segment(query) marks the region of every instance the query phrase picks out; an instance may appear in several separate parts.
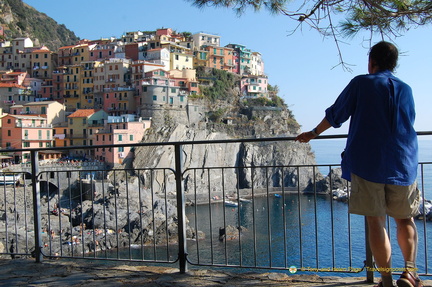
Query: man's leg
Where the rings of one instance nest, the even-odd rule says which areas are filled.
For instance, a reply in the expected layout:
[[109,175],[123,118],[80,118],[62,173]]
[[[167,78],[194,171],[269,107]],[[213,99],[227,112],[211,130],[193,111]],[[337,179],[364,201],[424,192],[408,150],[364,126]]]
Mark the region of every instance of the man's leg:
[[397,226],[397,235],[398,243],[405,261],[406,262],[416,262],[418,240],[417,229],[412,217],[407,219],[395,219]]
[[393,286],[393,283],[391,271],[391,246],[386,229],[386,216],[366,216],[367,221],[368,225],[369,238],[369,242],[374,259],[380,272],[382,278],[382,282],[384,287]]
[[397,233],[398,243],[405,261],[405,270],[402,275],[400,279],[397,280],[398,286],[416,286],[422,286],[421,282],[417,274],[416,265],[416,261],[418,240],[417,229],[412,217],[407,219],[395,219],[397,226]]

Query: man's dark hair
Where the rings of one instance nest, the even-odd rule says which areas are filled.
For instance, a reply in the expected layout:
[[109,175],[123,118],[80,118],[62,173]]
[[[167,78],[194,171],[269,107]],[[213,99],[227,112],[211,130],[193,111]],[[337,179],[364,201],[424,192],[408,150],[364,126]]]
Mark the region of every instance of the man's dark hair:
[[399,51],[394,44],[385,41],[381,41],[374,45],[371,49],[369,54],[369,58],[378,66],[380,71],[387,70],[393,71],[397,65]]

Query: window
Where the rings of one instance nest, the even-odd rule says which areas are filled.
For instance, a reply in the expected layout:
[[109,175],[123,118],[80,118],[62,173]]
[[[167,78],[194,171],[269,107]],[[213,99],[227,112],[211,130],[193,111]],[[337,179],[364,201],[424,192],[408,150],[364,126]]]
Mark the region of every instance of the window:
[[124,147],[119,147],[118,150],[118,152],[124,152]]
[[129,138],[130,141],[133,141],[134,139],[134,135],[130,135]]
[[24,148],[29,147],[30,147],[30,143],[28,142],[23,142],[23,147],[26,147]]
[[155,94],[153,97],[153,101],[157,101],[157,96]]
[[39,130],[38,133],[38,139],[42,139],[42,130]]
[[8,130],[7,133],[8,136],[11,136],[11,130]]
[[122,135],[118,135],[118,141],[122,141]]

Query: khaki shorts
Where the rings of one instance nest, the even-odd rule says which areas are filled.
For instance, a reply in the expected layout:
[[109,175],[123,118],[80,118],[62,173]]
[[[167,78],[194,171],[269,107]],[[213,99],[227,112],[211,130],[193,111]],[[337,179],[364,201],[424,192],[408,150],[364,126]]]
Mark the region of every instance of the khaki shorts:
[[420,193],[417,187],[417,182],[409,186],[403,186],[370,182],[354,174],[351,174],[351,188],[349,204],[349,212],[351,213],[369,216],[385,216],[386,214],[394,218],[400,219],[413,217],[419,214],[420,197]]

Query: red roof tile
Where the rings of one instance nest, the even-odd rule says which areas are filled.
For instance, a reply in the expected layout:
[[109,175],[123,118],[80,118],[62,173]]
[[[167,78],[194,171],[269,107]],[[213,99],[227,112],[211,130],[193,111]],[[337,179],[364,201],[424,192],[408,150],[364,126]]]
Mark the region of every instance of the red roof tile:
[[90,116],[99,110],[93,109],[79,109],[67,117],[86,117]]

